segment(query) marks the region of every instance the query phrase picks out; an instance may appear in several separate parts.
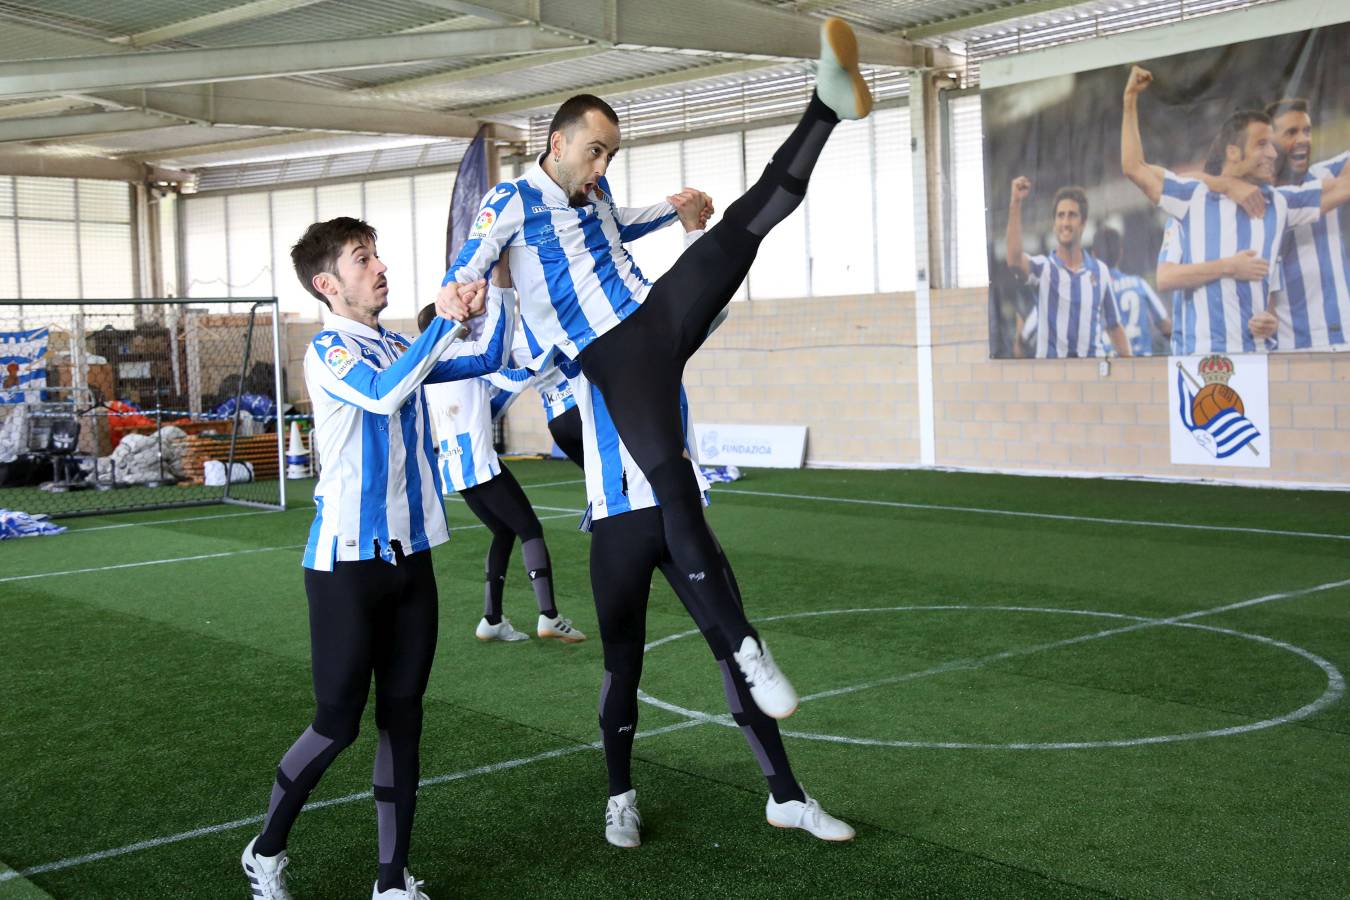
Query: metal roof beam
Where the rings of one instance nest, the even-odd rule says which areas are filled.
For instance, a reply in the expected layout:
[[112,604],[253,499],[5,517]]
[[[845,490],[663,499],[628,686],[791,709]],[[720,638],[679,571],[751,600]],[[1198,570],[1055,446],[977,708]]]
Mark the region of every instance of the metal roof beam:
[[0,148],[0,174],[6,175],[116,180],[137,183],[152,181],[185,182],[193,179],[190,173],[146,165],[140,162],[86,156],[43,153],[26,148]]
[[499,56],[576,46],[577,41],[552,34],[546,34],[528,25],[460,32],[455,31],[211,49],[141,52],[65,58],[0,62],[0,97],[20,97],[121,88],[151,87],[252,79],[427,62],[459,57]]
[[314,4],[321,0],[254,0],[212,13],[191,18],[134,34],[113,38],[109,42],[123,44],[137,48],[180,38],[188,35],[275,15]]
[[137,111],[117,111],[38,117],[0,122],[0,143],[60,140],[131,131],[149,130],[181,124],[184,120],[176,118],[167,118],[162,115]]
[[[378,106],[360,103],[343,93],[279,80],[215,85],[202,85],[145,91],[103,92],[101,100],[209,124],[312,130],[345,133],[370,133],[465,138],[473,137],[482,122],[464,116],[396,106],[386,102]],[[517,136],[509,139],[524,139],[515,128],[509,130]]]

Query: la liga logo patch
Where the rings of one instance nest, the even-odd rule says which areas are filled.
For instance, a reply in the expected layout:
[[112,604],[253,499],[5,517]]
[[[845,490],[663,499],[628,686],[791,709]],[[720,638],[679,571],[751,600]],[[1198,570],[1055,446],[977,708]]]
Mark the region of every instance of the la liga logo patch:
[[343,345],[336,345],[325,351],[324,362],[334,373],[338,378],[342,378],[356,365],[357,359]]
[[481,238],[487,235],[491,231],[496,219],[496,213],[491,209],[485,209],[481,211],[476,219],[470,232],[469,239]]

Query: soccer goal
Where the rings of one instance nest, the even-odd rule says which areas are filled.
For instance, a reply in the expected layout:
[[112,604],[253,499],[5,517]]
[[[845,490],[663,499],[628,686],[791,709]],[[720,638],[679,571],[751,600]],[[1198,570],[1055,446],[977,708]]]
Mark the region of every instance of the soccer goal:
[[281,323],[276,298],[66,301],[0,300],[0,508],[55,517],[219,503],[285,508],[283,461],[286,416]]

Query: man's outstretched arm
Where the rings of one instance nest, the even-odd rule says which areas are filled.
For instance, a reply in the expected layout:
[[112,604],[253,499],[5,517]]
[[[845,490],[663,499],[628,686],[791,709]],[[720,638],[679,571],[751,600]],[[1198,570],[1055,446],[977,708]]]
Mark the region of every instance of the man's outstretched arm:
[[1138,97],[1152,81],[1152,74],[1138,66],[1133,66],[1124,91],[1123,103],[1121,161],[1123,174],[1138,186],[1155,206],[1160,202],[1164,186],[1165,170],[1161,167],[1149,164],[1144,155],[1138,120]]
[[1029,194],[1031,187],[1031,180],[1025,176],[1017,176],[1011,183],[1009,214],[1006,232],[1006,254],[1008,265],[1014,270],[1021,273],[1024,279],[1029,273],[1029,264],[1027,256],[1023,250],[1021,212],[1022,203]]

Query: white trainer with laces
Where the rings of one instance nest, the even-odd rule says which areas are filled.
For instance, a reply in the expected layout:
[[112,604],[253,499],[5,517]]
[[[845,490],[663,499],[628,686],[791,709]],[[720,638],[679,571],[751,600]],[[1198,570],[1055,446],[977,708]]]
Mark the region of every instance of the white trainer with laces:
[[640,846],[641,818],[635,803],[635,790],[631,789],[623,794],[610,797],[607,804],[605,819],[605,836],[607,841],[615,846],[623,848],[635,848]]
[[797,710],[798,697],[793,687],[774,661],[767,647],[762,640],[757,641],[753,636],[746,636],[739,649],[732,654],[745,679],[756,704],[766,715],[776,719],[785,719]]
[[766,818],[771,825],[784,829],[796,828],[804,830],[820,839],[830,841],[849,841],[855,836],[855,830],[848,824],[826,813],[815,799],[805,794],[805,801],[789,801],[785,803],[777,803],[771,793],[766,806]]
[[288,857],[285,850],[273,857],[265,857],[254,853],[255,836],[244,849],[241,859],[243,869],[250,883],[251,897],[255,900],[293,900],[287,889],[284,871],[288,864]]
[[419,889],[424,882],[415,879],[406,868],[403,870],[404,886],[380,892],[376,881],[372,891],[372,900],[430,900],[429,896]]
[[548,639],[557,639],[567,643],[577,643],[587,640],[586,635],[574,627],[570,619],[560,616],[553,618],[549,618],[541,614],[538,619],[537,634],[539,638]]
[[476,638],[481,641],[493,641],[514,642],[525,641],[530,638],[527,634],[515,629],[507,618],[503,617],[497,625],[489,624],[484,616],[477,625],[475,633]]
[[869,114],[873,106],[873,99],[869,88],[859,69],[859,54],[856,37],[850,26],[842,19],[830,17],[821,24],[821,57],[818,64],[815,90],[821,101],[831,108],[841,120],[861,119]]

